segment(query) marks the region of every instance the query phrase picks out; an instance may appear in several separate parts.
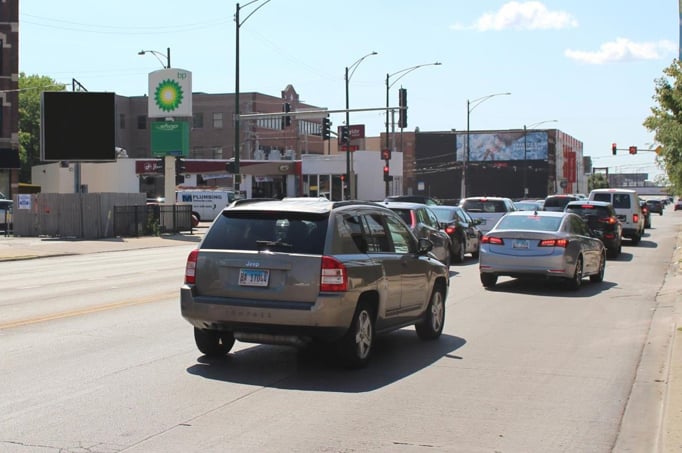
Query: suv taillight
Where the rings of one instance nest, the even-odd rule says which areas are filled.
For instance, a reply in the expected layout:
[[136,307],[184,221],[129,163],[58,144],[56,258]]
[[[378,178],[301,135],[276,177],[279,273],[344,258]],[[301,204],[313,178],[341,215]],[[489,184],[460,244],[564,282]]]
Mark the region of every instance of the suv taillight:
[[191,251],[188,257],[186,264],[184,283],[189,284],[195,284],[195,279],[196,265],[198,257],[199,250],[197,249]]
[[639,214],[635,213],[634,215],[633,213],[633,223],[638,223],[639,219]]
[[328,256],[322,256],[320,286],[320,292],[342,292],[347,291],[348,285],[348,278],[346,266],[336,259]]

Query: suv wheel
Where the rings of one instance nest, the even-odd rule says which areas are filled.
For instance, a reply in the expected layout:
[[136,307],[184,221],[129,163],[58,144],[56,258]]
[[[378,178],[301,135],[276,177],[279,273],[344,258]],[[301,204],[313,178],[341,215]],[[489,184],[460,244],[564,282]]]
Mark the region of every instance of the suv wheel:
[[196,345],[200,352],[210,357],[221,357],[226,355],[230,351],[234,344],[235,340],[233,335],[228,332],[219,332],[199,329],[195,327],[194,330],[194,336]]
[[641,238],[641,233],[637,233],[631,237],[631,243],[632,245],[636,245],[640,242]]
[[373,313],[368,303],[364,302],[360,302],[355,313],[349,330],[340,342],[339,347],[342,358],[345,365],[352,368],[360,368],[367,365],[370,356],[374,338],[374,326]]
[[415,325],[416,332],[419,338],[426,340],[430,340],[437,339],[441,334],[444,326],[445,314],[445,304],[443,290],[439,285],[433,288],[433,292],[425,313],[423,320]]

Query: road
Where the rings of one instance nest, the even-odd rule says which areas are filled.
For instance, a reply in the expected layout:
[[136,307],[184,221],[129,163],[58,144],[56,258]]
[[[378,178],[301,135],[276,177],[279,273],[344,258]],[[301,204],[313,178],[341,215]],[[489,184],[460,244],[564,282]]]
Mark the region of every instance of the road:
[[481,288],[476,261],[469,258],[461,265],[452,265],[444,336],[436,343],[420,342],[411,327],[378,339],[371,365],[365,370],[346,371],[322,352],[238,343],[226,360],[207,360],[194,347],[191,328],[179,315],[178,294],[186,257],[193,244],[161,248],[0,263],[3,284],[0,313],[0,449],[5,452],[320,452],[577,452],[650,451],[657,438],[661,390],[639,391],[636,376],[660,374],[662,357],[645,352],[658,331],[658,316],[666,316],[658,296],[669,268],[682,213],[665,212],[637,247],[624,245],[622,257],[608,262],[604,283],[586,284],[576,293],[556,285],[503,279],[493,291]]

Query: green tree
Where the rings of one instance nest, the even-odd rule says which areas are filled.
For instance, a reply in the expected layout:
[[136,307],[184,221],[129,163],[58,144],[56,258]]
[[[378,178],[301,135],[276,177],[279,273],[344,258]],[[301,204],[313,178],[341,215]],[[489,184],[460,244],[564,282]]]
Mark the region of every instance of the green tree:
[[647,117],[643,124],[648,130],[655,132],[655,140],[662,145],[657,160],[664,169],[673,192],[678,195],[682,194],[682,66],[679,60],[674,60],[672,64],[663,71],[665,75],[655,81],[655,94],[652,98],[659,104],[651,109],[651,116]]
[[594,173],[589,176],[588,183],[588,192],[594,189],[603,188],[608,188],[609,186],[608,181],[605,174],[598,173]]
[[41,92],[46,91],[64,91],[66,85],[58,83],[49,77],[36,75],[27,75],[21,71],[19,78],[19,150],[21,163],[20,182],[31,182],[31,167],[40,161],[40,128],[41,106]]

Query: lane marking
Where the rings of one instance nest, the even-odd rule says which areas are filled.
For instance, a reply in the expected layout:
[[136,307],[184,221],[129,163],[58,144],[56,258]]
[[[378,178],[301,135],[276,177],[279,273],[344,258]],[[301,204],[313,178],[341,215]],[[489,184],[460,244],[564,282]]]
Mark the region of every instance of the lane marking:
[[179,294],[175,291],[165,293],[147,296],[147,297],[131,299],[113,303],[88,307],[36,317],[2,323],[0,323],[0,330],[8,329],[35,324],[61,319],[79,316],[110,310],[144,304],[158,301],[165,298],[171,298]]

